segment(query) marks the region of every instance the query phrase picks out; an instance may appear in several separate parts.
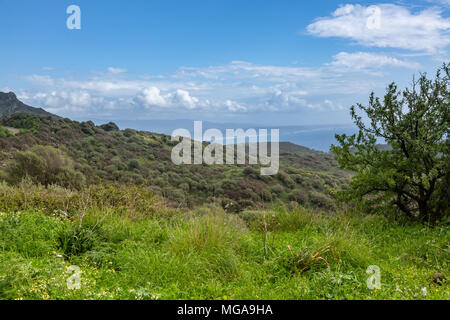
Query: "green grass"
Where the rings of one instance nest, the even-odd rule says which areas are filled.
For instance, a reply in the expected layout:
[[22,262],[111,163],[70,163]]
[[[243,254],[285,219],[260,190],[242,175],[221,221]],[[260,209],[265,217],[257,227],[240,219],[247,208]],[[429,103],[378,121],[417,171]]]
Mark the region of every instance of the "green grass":
[[[75,211],[68,208],[76,202],[65,203],[67,215],[60,210],[48,211],[50,201],[42,187],[28,193],[42,193],[43,203],[33,203],[34,208],[15,209],[19,205],[9,202],[9,209],[0,214],[0,298],[5,299],[449,299],[448,281],[439,286],[432,282],[433,273],[440,272],[448,276],[449,246],[450,235],[448,226],[444,224],[431,228],[422,225],[394,222],[382,217],[366,216],[345,212],[332,214],[314,213],[301,208],[287,210],[280,208],[263,211],[245,211],[239,214],[231,214],[212,206],[188,210],[163,209],[155,198],[148,200],[149,214],[137,209],[141,200],[128,194],[130,205],[118,204],[119,193],[99,191],[88,196],[94,198],[110,196],[109,201],[95,201]],[[369,290],[366,285],[366,268],[375,264],[381,268],[381,290]],[[69,290],[65,282],[71,275],[66,270],[72,264],[81,268],[81,289]],[[3,203],[8,195],[4,193],[0,198]],[[16,190],[17,199],[22,191]]]

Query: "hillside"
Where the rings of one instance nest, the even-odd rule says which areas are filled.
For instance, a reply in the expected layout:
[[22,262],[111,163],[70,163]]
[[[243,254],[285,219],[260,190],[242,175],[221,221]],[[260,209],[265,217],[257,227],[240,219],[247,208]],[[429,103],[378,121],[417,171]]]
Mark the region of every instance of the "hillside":
[[83,122],[24,114],[15,114],[1,120],[0,125],[20,130],[18,134],[0,138],[0,167],[6,168],[17,151],[23,151],[38,145],[52,146],[64,151],[74,162],[74,170],[83,174],[87,185],[105,183],[133,184],[150,186],[156,194],[160,194],[171,200],[174,205],[191,207],[206,202],[214,202],[233,211],[239,211],[243,208],[265,206],[271,203],[281,201],[285,203],[295,202],[302,205],[325,209],[333,207],[329,188],[339,188],[347,184],[348,173],[339,169],[330,155],[287,143],[280,143],[280,172],[274,176],[260,176],[258,166],[238,165],[189,165],[175,166],[171,160],[171,147],[176,144],[170,140],[170,136],[129,129],[121,130],[113,123],[97,126],[90,122]]
[[17,99],[16,95],[12,92],[6,93],[0,91],[0,119],[14,114],[21,113],[36,115],[45,116],[49,116],[55,118],[59,118],[59,117],[46,111],[41,108],[35,108],[27,105]]

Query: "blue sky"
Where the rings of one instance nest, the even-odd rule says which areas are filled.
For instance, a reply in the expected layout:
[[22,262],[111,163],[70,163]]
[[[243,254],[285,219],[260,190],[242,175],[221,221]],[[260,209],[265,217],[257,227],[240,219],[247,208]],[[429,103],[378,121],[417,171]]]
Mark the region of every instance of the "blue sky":
[[[450,38],[449,0],[379,2],[375,1],[293,1],[239,0],[89,1],[85,0],[59,1],[0,0],[0,91],[13,91],[25,102],[64,116],[80,119],[186,119],[278,125],[349,123],[349,106],[358,102],[366,103],[371,90],[381,95],[389,82],[394,81],[405,87],[419,70],[433,73],[448,57]],[[66,8],[73,3],[81,8],[81,30],[69,30],[66,26]]]

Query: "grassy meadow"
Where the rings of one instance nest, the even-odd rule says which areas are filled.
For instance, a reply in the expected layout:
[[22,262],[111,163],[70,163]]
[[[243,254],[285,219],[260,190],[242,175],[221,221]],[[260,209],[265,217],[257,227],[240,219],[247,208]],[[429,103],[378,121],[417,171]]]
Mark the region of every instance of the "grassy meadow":
[[[341,210],[332,213],[316,212],[297,206],[275,205],[265,210],[248,210],[233,214],[227,213],[215,203],[191,209],[177,209],[168,207],[162,197],[155,195],[147,188],[131,187],[93,186],[77,192],[54,186],[46,188],[23,183],[15,188],[0,182],[0,299],[297,299],[450,299],[448,282],[434,283],[432,277],[437,272],[448,273],[450,235],[448,225],[442,224],[433,227]],[[377,265],[381,272],[381,288],[369,290],[365,282],[370,275],[365,272],[370,265]],[[74,276],[69,267],[75,265],[81,272],[79,289],[69,289],[68,284]]]

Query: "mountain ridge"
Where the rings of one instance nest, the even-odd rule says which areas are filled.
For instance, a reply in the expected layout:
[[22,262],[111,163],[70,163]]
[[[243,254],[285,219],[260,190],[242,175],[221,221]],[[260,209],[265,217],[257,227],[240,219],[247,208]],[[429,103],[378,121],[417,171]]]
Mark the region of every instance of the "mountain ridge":
[[27,105],[18,99],[15,93],[11,92],[6,93],[4,92],[0,92],[0,118],[4,118],[10,116],[14,114],[21,113],[36,115],[45,116],[49,116],[53,118],[61,118],[54,114],[48,112],[41,108],[37,108]]

